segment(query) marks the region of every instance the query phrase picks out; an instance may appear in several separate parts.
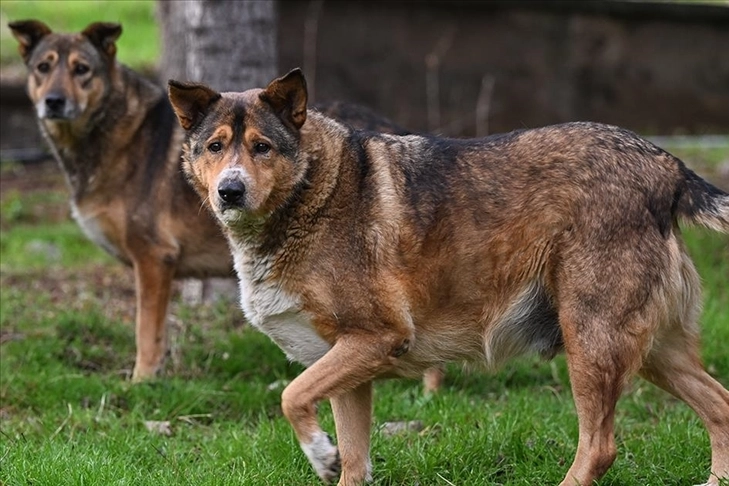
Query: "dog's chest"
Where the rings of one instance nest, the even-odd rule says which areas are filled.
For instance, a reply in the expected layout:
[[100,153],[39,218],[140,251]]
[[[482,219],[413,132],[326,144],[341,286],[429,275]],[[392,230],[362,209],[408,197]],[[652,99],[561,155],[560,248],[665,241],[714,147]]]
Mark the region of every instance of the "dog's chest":
[[87,237],[96,244],[112,255],[118,258],[124,259],[125,257],[118,244],[109,237],[110,234],[115,234],[116,232],[110,231],[109,226],[113,226],[113,224],[106,215],[101,215],[97,213],[92,213],[84,210],[72,202],[71,207],[73,216]]
[[239,251],[235,251],[235,263],[239,278],[241,305],[246,317],[251,324],[266,334],[285,352],[289,359],[299,362],[306,366],[310,366],[325,354],[331,347],[316,331],[308,314],[302,310],[299,299],[283,290],[280,285],[270,282],[270,262],[260,260],[254,262],[248,259]]

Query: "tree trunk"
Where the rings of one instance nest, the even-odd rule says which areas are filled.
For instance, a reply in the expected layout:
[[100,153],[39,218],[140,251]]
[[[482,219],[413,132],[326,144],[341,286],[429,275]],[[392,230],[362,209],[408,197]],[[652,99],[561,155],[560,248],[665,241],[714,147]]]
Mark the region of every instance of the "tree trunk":
[[219,91],[241,91],[255,87],[263,87],[277,75],[277,13],[276,2],[272,0],[253,0],[235,1],[213,0],[186,0],[182,1],[158,1],[158,11],[162,24],[164,54],[161,69],[164,80],[172,78],[184,81],[202,82]]
[[182,2],[166,0],[157,0],[157,15],[160,25],[162,54],[159,63],[159,72],[160,80],[164,86],[169,79],[182,80],[187,80],[187,54],[188,50],[187,43],[186,26],[183,19],[183,13]]
[[[163,83],[170,79],[185,81],[202,82],[219,91],[243,91],[250,88],[263,87],[277,75],[278,63],[277,29],[278,19],[276,2],[272,0],[158,0],[157,5],[161,26],[163,53],[160,64],[160,76]],[[203,281],[189,280],[183,283],[182,298],[189,303],[207,302],[223,297],[234,298],[237,294],[237,285],[233,279],[208,279]]]

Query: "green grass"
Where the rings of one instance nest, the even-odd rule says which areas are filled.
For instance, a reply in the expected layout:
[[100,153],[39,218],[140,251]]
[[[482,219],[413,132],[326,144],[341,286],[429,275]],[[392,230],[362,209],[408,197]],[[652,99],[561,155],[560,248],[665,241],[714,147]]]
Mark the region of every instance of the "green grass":
[[40,269],[52,264],[58,264],[62,266],[72,265],[84,262],[104,262],[112,259],[102,252],[82,234],[74,222],[70,221],[61,224],[36,228],[25,226],[17,226],[0,234],[0,250],[3,255],[3,260],[0,264],[0,268],[11,271],[15,269]]
[[99,21],[118,22],[123,25],[124,32],[117,43],[118,50],[117,57],[124,63],[136,69],[149,69],[156,64],[160,49],[160,40],[158,34],[158,25],[155,19],[155,0],[35,0],[31,1],[3,0],[0,4],[0,16],[2,23],[0,30],[0,66],[21,64],[20,58],[17,52],[17,44],[6,24],[11,21],[30,19],[38,19],[49,25],[53,31],[68,32],[80,31],[92,22]]
[[[126,380],[134,360],[133,290],[130,272],[86,241],[68,217],[48,216],[50,207],[66,204],[60,194],[4,192],[0,201],[0,285],[0,485],[31,485],[314,485],[318,482],[280,411],[281,387],[300,373],[265,336],[245,326],[235,304],[185,306],[176,297],[170,314],[172,353],[161,379],[134,387]],[[417,381],[390,381],[377,383],[372,451],[375,485],[526,485],[558,484],[569,466],[577,444],[577,423],[563,356],[548,364],[528,357],[514,362],[492,375],[451,365],[442,392],[425,397]],[[705,429],[687,406],[638,379],[630,384],[617,410],[618,459],[600,484],[610,486],[697,484],[707,478],[711,453]],[[722,383],[729,386],[729,282],[729,236],[692,228],[684,233],[704,283],[706,303],[702,321],[705,364]],[[422,421],[424,430],[388,437],[379,431],[385,421]],[[147,421],[169,422],[170,436],[146,429]],[[324,427],[333,433],[331,409],[324,403],[319,411]],[[53,260],[42,260],[31,248],[56,248]]]

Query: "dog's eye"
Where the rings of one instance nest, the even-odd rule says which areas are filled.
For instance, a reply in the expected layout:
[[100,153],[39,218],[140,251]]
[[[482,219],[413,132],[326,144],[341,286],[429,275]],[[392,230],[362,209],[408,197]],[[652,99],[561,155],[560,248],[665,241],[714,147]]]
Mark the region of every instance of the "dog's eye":
[[210,144],[207,147],[210,152],[217,153],[221,151],[222,149],[222,143],[218,142],[214,142]]
[[50,64],[47,62],[42,62],[37,65],[37,70],[41,73],[48,73],[50,70]]
[[84,64],[76,64],[74,67],[73,71],[75,75],[82,75],[87,73],[90,69],[88,65]]
[[258,142],[254,144],[254,151],[259,154],[265,154],[269,152],[271,148],[272,147],[268,144],[263,142]]

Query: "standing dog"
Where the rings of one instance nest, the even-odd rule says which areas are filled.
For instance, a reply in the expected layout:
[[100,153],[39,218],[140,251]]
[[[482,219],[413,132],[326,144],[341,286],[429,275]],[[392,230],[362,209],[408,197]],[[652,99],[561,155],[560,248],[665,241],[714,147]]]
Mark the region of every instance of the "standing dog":
[[119,24],[93,23],[78,34],[53,33],[43,22],[30,20],[9,23],[9,27],[19,43],[19,49],[29,71],[27,90],[35,108],[41,130],[67,178],[70,187],[72,214],[88,237],[119,259],[133,267],[136,291],[136,356],[133,379],[137,381],[153,376],[161,366],[166,352],[165,320],[173,278],[181,277],[232,276],[232,262],[229,249],[216,221],[203,209],[196,193],[189,187],[180,169],[181,133],[163,89],[116,61],[116,41],[122,30]]
[[[222,225],[231,245],[240,282],[241,304],[249,321],[271,337],[290,357],[309,367],[282,392],[282,407],[314,469],[325,482],[335,479],[341,467],[340,485],[357,485],[370,478],[371,381],[379,377],[416,376],[428,367],[452,360],[479,360],[493,367],[525,351],[548,357],[565,350],[580,427],[576,457],[561,485],[588,485],[605,473],[617,455],[613,429],[615,405],[627,378],[637,373],[685,401],[696,411],[708,429],[712,448],[710,486],[729,476],[729,392],[703,370],[698,351],[699,278],[680,238],[679,219],[729,233],[729,196],[698,177],[678,159],[624,129],[592,123],[573,123],[472,140],[374,134],[353,130],[308,108],[303,74],[297,69],[262,89],[220,94],[202,85],[169,81],[170,100],[186,135],[183,170]],[[330,398],[340,445],[336,448],[317,422],[316,403]]]
[[[183,135],[164,90],[118,62],[115,43],[123,30],[119,24],[95,22],[79,33],[71,34],[53,33],[48,26],[37,20],[10,22],[9,27],[19,43],[19,49],[29,71],[27,90],[35,108],[41,130],[66,175],[71,191],[72,213],[86,234],[95,242],[122,261],[134,267],[136,293],[136,356],[133,379],[137,381],[152,377],[160,368],[166,353],[166,316],[173,279],[181,277],[234,277],[233,264],[227,242],[214,218],[204,209],[198,196],[185,179],[180,167]],[[396,133],[407,133],[404,129],[364,108],[336,102],[328,106],[327,111],[353,125]],[[440,377],[435,370],[427,377]]]

